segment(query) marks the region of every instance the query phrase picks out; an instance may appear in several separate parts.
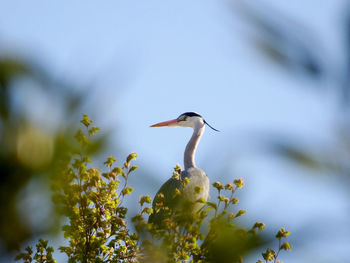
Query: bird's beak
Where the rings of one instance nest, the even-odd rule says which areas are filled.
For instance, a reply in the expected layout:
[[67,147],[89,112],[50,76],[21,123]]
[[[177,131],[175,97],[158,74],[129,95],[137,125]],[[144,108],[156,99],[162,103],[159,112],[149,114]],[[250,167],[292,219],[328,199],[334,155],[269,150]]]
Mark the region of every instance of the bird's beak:
[[170,126],[178,126],[176,125],[177,123],[177,119],[173,119],[175,120],[171,120],[158,123],[150,126],[151,127],[155,127]]

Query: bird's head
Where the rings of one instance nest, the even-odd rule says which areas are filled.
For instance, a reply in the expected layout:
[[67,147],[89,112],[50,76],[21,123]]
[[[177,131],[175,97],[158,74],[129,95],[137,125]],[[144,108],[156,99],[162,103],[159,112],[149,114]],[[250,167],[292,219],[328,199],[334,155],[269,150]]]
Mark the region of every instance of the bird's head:
[[216,131],[218,131],[207,123],[203,118],[202,116],[197,113],[193,112],[188,112],[181,114],[178,118],[171,120],[158,123],[150,126],[151,127],[160,127],[164,126],[175,127],[192,127],[190,128],[202,127],[206,124],[211,128]]

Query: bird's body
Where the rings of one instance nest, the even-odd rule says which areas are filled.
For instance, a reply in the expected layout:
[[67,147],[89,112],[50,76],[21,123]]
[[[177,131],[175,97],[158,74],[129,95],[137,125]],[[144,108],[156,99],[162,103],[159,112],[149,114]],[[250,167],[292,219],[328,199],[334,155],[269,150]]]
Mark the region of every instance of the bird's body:
[[180,126],[193,128],[193,134],[186,147],[184,155],[184,169],[179,177],[180,178],[171,178],[164,183],[158,191],[153,201],[153,208],[155,212],[149,217],[149,222],[160,225],[165,216],[167,211],[159,208],[157,212],[157,204],[161,203],[165,207],[169,208],[173,212],[184,207],[185,204],[191,204],[187,207],[191,210],[186,212],[195,212],[199,210],[204,206],[203,202],[197,202],[197,200],[201,199],[206,201],[209,196],[209,179],[205,172],[196,166],[195,161],[195,153],[199,142],[204,132],[206,122],[199,114],[192,112],[188,112],[179,116],[177,119],[152,125],[151,127],[169,126],[172,127]]
[[[195,202],[200,199],[207,200],[209,196],[209,179],[205,172],[199,168],[192,168],[185,170],[181,172],[181,178],[177,179],[173,178],[168,179],[161,187],[158,191],[153,201],[153,208],[155,209],[157,203],[161,202],[172,211],[180,210],[183,207],[189,207],[193,211],[199,211],[203,207],[203,203]],[[148,221],[160,225],[165,216],[162,209],[156,213],[153,213],[150,217]],[[183,182],[184,182],[185,178],[189,178],[189,181],[185,186]],[[196,186],[201,188],[201,192],[196,192]],[[181,194],[179,195],[176,193],[177,189]],[[160,198],[159,194],[163,194]]]

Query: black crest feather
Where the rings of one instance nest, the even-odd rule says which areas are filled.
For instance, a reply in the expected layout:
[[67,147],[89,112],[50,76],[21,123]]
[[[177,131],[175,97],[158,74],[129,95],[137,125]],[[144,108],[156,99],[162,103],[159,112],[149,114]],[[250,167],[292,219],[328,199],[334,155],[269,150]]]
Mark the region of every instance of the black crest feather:
[[182,114],[178,117],[180,118],[182,116],[195,117],[199,117],[203,119],[204,123],[210,127],[212,129],[218,132],[220,131],[212,127],[209,123],[205,121],[203,117],[199,114],[195,112],[186,112]]

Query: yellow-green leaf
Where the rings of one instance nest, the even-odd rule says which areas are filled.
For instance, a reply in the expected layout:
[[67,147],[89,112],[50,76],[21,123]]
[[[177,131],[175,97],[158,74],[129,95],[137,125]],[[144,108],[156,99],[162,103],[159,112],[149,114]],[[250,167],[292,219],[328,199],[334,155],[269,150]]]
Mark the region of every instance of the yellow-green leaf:
[[241,209],[242,210],[239,210],[235,216],[236,217],[238,217],[246,213],[246,211]]
[[240,179],[236,179],[234,180],[234,184],[235,184],[237,188],[242,188],[244,184],[244,182],[242,178],[238,178]]
[[289,242],[286,242],[282,244],[280,248],[280,249],[287,250],[291,250],[291,244],[290,246]]
[[126,187],[122,190],[122,194],[125,195],[130,194],[133,190],[134,189],[130,187]]

